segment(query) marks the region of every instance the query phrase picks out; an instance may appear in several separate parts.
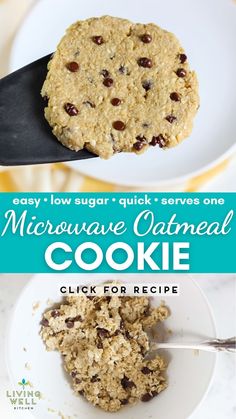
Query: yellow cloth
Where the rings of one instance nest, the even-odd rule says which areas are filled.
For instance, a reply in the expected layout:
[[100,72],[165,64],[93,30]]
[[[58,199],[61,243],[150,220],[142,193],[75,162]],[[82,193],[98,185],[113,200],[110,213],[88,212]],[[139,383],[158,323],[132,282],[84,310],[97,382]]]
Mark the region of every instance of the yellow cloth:
[[[29,191],[43,191],[47,192],[56,191],[63,191],[72,192],[76,191],[87,192],[107,192],[130,191],[160,191],[160,188],[128,188],[114,185],[85,176],[84,176],[63,164],[54,164],[48,165],[19,167],[6,169],[2,168],[0,175],[0,192]],[[226,160],[213,168],[205,172],[200,175],[189,180],[182,184],[172,187],[171,185],[164,190],[171,191],[186,191],[190,192],[197,191],[207,182],[223,171],[227,166],[230,160]]]

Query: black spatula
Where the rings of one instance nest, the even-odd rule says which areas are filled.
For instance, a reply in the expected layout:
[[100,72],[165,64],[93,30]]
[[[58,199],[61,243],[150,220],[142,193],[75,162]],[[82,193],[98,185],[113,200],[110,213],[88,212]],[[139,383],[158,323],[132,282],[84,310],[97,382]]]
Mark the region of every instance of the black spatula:
[[84,149],[78,152],[71,151],[60,144],[53,135],[50,127],[44,117],[44,111],[45,103],[40,94],[41,89],[47,73],[47,65],[51,55],[48,55],[28,65],[0,80],[0,165],[10,166],[13,165],[20,165],[37,164],[75,160],[87,159],[95,156]]

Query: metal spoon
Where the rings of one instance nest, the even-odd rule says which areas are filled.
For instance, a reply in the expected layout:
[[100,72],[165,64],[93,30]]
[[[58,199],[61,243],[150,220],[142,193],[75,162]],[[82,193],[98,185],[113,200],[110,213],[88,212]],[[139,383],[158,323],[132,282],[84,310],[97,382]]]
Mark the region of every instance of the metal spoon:
[[172,342],[168,342],[158,343],[153,340],[150,341],[151,345],[151,351],[161,349],[184,349],[201,350],[211,352],[227,352],[236,353],[236,336],[231,338],[223,339],[211,339],[201,342],[197,343],[191,342],[192,343],[183,342],[185,343]]
[[10,166],[13,165],[22,165],[48,163],[65,161],[86,159],[96,157],[85,149],[78,152],[71,151],[59,143],[52,133],[50,127],[44,117],[44,111],[45,103],[40,94],[41,89],[47,73],[47,65],[50,59],[51,54],[28,65],[0,80],[0,165]]

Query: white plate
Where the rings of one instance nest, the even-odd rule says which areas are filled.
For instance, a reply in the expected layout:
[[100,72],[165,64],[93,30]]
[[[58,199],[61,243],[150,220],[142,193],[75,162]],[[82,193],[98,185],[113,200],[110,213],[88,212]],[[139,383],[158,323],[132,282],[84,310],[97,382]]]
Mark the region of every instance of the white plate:
[[192,68],[196,69],[199,78],[200,88],[201,106],[195,122],[194,130],[190,138],[186,140],[178,147],[167,151],[152,149],[141,156],[126,154],[117,155],[108,161],[95,159],[70,163],[74,168],[82,173],[98,179],[121,185],[132,186],[148,186],[179,182],[194,174],[198,174],[201,170],[209,168],[217,162],[228,156],[235,144],[236,134],[236,120],[235,116],[236,100],[236,80],[235,76],[236,60],[235,46],[236,32],[236,6],[232,0],[127,0],[112,1],[108,0],[39,0],[27,17],[14,42],[11,59],[11,70],[18,68],[38,58],[55,50],[56,46],[67,26],[78,19],[107,14],[129,18],[134,21],[148,22],[152,21],[176,34],[185,48]]
[[[73,393],[68,380],[63,370],[60,355],[55,352],[47,352],[39,334],[40,327],[39,323],[43,313],[48,307],[47,303],[48,299],[56,302],[60,300],[59,293],[59,285],[67,283],[80,284],[91,283],[91,275],[82,274],[78,275],[38,275],[33,278],[23,291],[14,310],[7,340],[7,362],[12,384],[17,388],[17,384],[23,377],[33,383],[33,388],[43,392],[43,398],[32,413],[35,418],[43,419],[57,418],[59,410],[67,417],[73,417],[81,419],[114,419],[114,415],[102,411],[90,405],[80,397],[76,397]],[[169,387],[155,399],[148,403],[141,403],[131,408],[127,407],[115,414],[116,419],[140,419],[155,418],[158,411],[158,418],[173,419],[187,419],[207,392],[213,373],[216,358],[215,354],[202,352],[198,354],[191,350],[172,350],[165,353],[170,360],[168,372]],[[215,328],[210,308],[206,299],[198,287],[189,276],[173,275],[92,275],[93,283],[113,278],[126,282],[151,282],[180,284],[180,296],[164,298],[170,308],[172,315],[166,322],[166,327],[172,330],[178,340],[187,340],[191,338],[202,339],[215,336]],[[39,308],[34,313],[32,307],[35,302],[40,302]],[[154,304],[160,302],[160,298],[154,298]],[[48,409],[54,409],[56,413],[49,413]],[[30,370],[24,368],[26,363],[30,366]],[[24,419],[27,417],[24,411]],[[22,348],[26,348],[26,352]]]

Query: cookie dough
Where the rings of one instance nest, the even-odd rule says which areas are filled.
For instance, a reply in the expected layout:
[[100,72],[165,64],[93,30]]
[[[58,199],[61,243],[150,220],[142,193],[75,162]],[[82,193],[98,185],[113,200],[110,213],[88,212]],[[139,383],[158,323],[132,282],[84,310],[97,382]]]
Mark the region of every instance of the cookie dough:
[[65,303],[43,314],[41,334],[48,350],[59,350],[63,357],[65,369],[71,376],[73,388],[76,394],[83,396],[94,405],[111,412],[117,411],[127,404],[134,404],[140,400],[146,402],[151,400],[167,387],[165,372],[167,366],[163,358],[157,355],[146,360],[145,356],[150,349],[147,331],[159,322],[165,320],[169,314],[167,307],[161,304],[158,308],[151,308],[149,299],[145,297],[99,297],[71,296],[66,298]]
[[187,58],[182,47],[174,35],[153,24],[135,24],[127,20],[108,16],[93,18],[73,24],[67,31],[48,66],[48,75],[42,89],[42,96],[49,101],[45,109],[45,116],[52,128],[54,134],[62,144],[73,150],[78,151],[84,148],[105,159],[109,158],[114,154],[122,151],[140,153],[151,147],[169,148],[178,144],[191,133],[193,120],[199,106],[198,87],[196,73],[190,70]]

